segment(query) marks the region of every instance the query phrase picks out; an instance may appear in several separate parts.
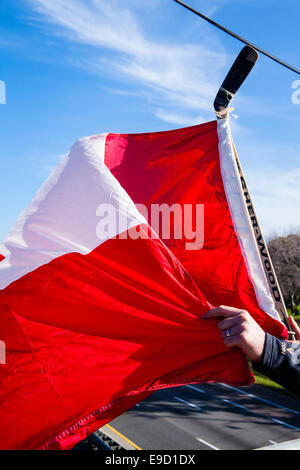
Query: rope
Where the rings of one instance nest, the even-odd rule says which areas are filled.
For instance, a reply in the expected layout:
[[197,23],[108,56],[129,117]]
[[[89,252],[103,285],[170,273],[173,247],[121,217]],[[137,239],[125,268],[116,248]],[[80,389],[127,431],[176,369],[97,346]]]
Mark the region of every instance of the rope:
[[255,45],[238,35],[221,25],[212,20],[196,10],[187,5],[179,0],[174,0],[174,1],[187,9],[208,22],[219,29],[231,36],[237,39],[245,44],[250,46],[279,64],[283,66],[300,75],[300,70],[290,65],[259,47]]

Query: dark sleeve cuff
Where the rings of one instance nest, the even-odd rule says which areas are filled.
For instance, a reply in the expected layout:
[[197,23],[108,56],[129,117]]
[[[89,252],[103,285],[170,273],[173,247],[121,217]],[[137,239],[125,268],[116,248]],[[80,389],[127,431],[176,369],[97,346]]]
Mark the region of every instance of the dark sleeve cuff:
[[263,373],[269,372],[272,370],[274,363],[276,359],[280,353],[281,347],[281,342],[276,338],[267,333],[266,332],[263,354],[261,362],[257,363],[253,362],[253,368],[257,371]]
[[260,363],[253,363],[253,368],[254,370],[263,374],[284,387],[297,394],[300,393],[300,344],[294,344],[285,340],[280,340],[268,334],[266,334],[263,356]]

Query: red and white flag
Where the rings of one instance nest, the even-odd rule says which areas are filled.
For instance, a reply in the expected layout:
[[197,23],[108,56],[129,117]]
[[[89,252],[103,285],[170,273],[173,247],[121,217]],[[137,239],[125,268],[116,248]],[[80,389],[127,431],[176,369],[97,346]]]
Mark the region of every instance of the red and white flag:
[[222,304],[247,309],[265,330],[279,337],[286,337],[286,329],[279,320],[252,232],[239,180],[228,121],[224,120],[168,132],[141,134],[104,134],[80,139],[49,178],[23,213],[0,247],[0,340],[5,346],[5,364],[0,364],[0,447],[6,449],[68,449],[157,389],[190,383],[215,382],[241,385],[253,382],[245,356],[238,350],[225,348],[215,320],[205,321],[200,317],[211,308]]

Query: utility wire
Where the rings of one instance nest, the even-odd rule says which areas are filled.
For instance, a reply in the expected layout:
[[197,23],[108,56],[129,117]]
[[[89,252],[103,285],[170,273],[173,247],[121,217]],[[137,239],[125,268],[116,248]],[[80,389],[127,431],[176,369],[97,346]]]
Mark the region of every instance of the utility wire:
[[174,0],[174,1],[211,24],[229,35],[237,39],[245,44],[250,46],[269,58],[283,66],[300,75],[300,70],[288,64],[259,47],[255,45],[238,35],[221,25],[217,23],[191,7],[184,3],[180,0]]

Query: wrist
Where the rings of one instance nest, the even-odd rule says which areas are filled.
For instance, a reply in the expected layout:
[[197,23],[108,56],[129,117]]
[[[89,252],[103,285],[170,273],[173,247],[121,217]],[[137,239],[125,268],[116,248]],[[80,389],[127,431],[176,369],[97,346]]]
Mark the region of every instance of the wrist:
[[251,360],[259,364],[263,361],[265,347],[266,339],[266,335],[263,331],[262,334],[259,335],[259,337],[255,343],[255,347],[251,352],[251,357],[249,357]]

